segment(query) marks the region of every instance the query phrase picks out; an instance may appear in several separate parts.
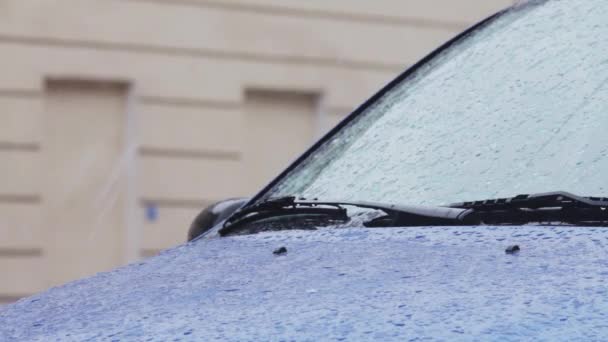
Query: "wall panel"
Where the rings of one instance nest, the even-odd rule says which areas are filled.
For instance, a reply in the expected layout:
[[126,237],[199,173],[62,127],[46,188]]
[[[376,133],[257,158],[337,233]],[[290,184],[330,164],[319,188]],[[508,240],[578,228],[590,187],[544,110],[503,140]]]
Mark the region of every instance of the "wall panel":
[[251,89],[246,92],[245,107],[245,125],[248,129],[245,134],[246,145],[243,146],[244,152],[243,162],[247,171],[248,181],[244,186],[252,193],[257,191],[267,184],[313,143],[319,123],[319,95],[312,93],[304,93],[280,91],[272,91],[256,89]]
[[147,200],[183,200],[214,200],[237,196],[243,196],[243,185],[248,179],[240,161],[158,157],[146,156],[141,156],[138,163],[140,198]]
[[213,151],[238,153],[240,152],[243,129],[241,111],[239,107],[231,106],[227,107],[198,105],[189,105],[166,103],[162,104],[142,102],[138,107],[137,111],[138,115],[140,144],[145,148],[163,148],[175,150],[194,151]]
[[26,295],[35,293],[41,291],[47,287],[46,282],[44,278],[45,274],[45,265],[42,257],[6,257],[0,257],[0,273],[2,276],[2,281],[0,281],[0,297],[15,295]]
[[0,78],[0,88],[28,86],[35,89],[41,87],[41,80],[45,75],[54,78],[67,78],[101,80],[123,80],[132,82],[137,85],[138,95],[155,98],[193,99],[232,103],[241,101],[243,88],[250,87],[318,92],[323,92],[327,106],[351,106],[365,100],[381,86],[396,76],[397,72],[346,69],[338,67],[309,64],[301,65],[218,59],[204,57],[151,54],[116,50],[99,50],[92,48],[23,45],[18,43],[0,43],[0,54],[3,58],[3,62],[0,66],[0,75],[11,74],[16,78]]
[[41,158],[38,152],[15,150],[0,150],[0,195],[34,195],[39,194],[40,190]]
[[[106,43],[128,47],[141,46],[181,50],[194,50],[208,54],[223,54],[244,58],[283,58],[324,63],[342,63],[373,68],[411,64],[425,53],[465,28],[466,24],[456,27],[452,25],[421,25],[415,21],[405,27],[401,25],[385,25],[379,22],[344,20],[324,16],[282,15],[267,11],[229,11],[216,7],[168,6],[160,2],[132,1],[82,1],[60,2],[33,1],[27,2],[13,0],[9,2],[10,11],[0,11],[0,35],[13,37],[34,38],[44,38],[61,41]],[[456,11],[466,14],[477,7],[470,4],[466,7],[443,0],[439,5],[403,6],[403,13],[419,7],[426,13]],[[55,17],[51,25],[40,25],[48,20]],[[494,4],[476,12],[487,12],[488,7],[499,7]],[[363,9],[378,7],[367,4]],[[150,34],[150,28],[156,29],[155,34]],[[410,16],[416,18],[417,14],[413,12]],[[480,6],[481,1],[476,1],[476,6]]]
[[41,138],[41,128],[42,102],[39,96],[23,96],[23,94],[4,94],[0,91],[0,142],[25,143],[39,143]]
[[[186,242],[187,234],[190,224],[203,208],[175,208],[159,206],[157,209],[157,220],[144,220],[142,232],[142,249],[165,249]],[[145,208],[142,208],[142,216],[145,216]]]
[[39,203],[12,203],[0,200],[0,249],[4,247],[24,248],[39,247],[43,245],[41,212]]
[[406,26],[416,25],[458,27],[477,21],[492,13],[513,3],[513,0],[461,0],[457,1],[445,0],[406,1],[392,0],[357,1],[349,0],[309,0],[305,1],[297,0],[150,0],[131,0],[135,1],[162,2],[176,4],[185,4],[205,6],[214,6],[227,9],[249,11],[260,11],[271,12],[283,15],[323,17],[330,17],[336,20],[373,21],[378,23],[399,24]]

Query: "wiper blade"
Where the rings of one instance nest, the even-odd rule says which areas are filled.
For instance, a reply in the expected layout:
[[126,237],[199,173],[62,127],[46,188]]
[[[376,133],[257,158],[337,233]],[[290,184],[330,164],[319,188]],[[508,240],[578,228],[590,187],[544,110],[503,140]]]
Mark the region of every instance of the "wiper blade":
[[608,197],[592,197],[580,196],[564,191],[518,195],[513,197],[464,202],[450,204],[449,207],[470,210],[464,219],[468,221],[478,221],[482,224],[505,224],[510,225],[531,223],[556,222],[562,222],[570,224],[603,225],[608,224]]
[[410,226],[439,225],[459,225],[470,224],[461,220],[469,210],[443,207],[403,206],[388,204],[369,202],[345,201],[325,201],[298,199],[292,195],[287,197],[274,198],[243,208],[230,217],[219,231],[220,236],[224,236],[237,233],[244,224],[267,218],[283,216],[307,214],[312,215],[323,215],[335,220],[345,222],[349,220],[345,206],[351,206],[384,211],[384,215],[363,223],[367,227]]
[[450,204],[449,207],[453,208],[474,209],[486,210],[487,209],[512,208],[531,208],[554,207],[604,207],[608,206],[608,198],[604,197],[584,197],[563,191],[550,192],[531,194],[523,194],[512,197],[463,202]]
[[295,215],[321,215],[326,216],[335,220],[345,222],[349,220],[346,209],[338,205],[327,203],[321,203],[309,204],[308,202],[298,201],[292,196],[285,196],[287,197],[274,198],[243,208],[235,213],[225,221],[224,225],[218,232],[220,236],[225,236],[237,232],[242,225],[252,222],[268,218]]

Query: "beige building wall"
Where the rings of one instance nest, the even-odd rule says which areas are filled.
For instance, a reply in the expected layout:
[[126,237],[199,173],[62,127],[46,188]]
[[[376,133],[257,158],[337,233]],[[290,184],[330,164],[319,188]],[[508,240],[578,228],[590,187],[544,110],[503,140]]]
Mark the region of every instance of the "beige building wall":
[[10,302],[54,285],[115,267],[184,242],[189,221],[208,203],[231,196],[250,196],[323,133],[393,77],[434,48],[478,20],[510,4],[511,0],[427,0],[421,1],[358,0],[0,0],[0,302]]

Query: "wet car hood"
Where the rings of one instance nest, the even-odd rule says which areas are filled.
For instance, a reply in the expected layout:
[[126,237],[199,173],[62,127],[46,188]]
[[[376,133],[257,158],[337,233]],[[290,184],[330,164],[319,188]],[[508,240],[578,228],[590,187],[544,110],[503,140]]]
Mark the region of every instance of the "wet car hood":
[[[554,227],[431,227],[270,232],[254,235],[200,240],[169,250],[154,258],[49,290],[0,309],[0,340],[117,340],[158,341],[181,340],[275,340],[283,338],[302,340],[402,340],[407,337],[430,337],[442,339],[470,338],[515,340],[532,337],[551,340],[598,339],[608,334],[608,252],[608,228]],[[518,254],[505,254],[505,247],[516,244],[522,248]],[[285,246],[288,253],[275,256],[272,251]]]

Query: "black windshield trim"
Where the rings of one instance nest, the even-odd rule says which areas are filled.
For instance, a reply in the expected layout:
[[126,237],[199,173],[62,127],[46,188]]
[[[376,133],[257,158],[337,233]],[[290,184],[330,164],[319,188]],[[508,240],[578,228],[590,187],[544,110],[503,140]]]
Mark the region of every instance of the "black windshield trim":
[[245,208],[255,203],[261,198],[281,180],[335,135],[339,131],[345,126],[355,119],[368,108],[373,104],[403,81],[416,72],[440,54],[458,42],[464,39],[470,34],[488,24],[512,9],[512,5],[490,16],[475,24],[446,42],[400,74],[394,79],[387,84],[371,97],[360,105],[350,114],[323,136],[307,150],[296,159],[284,170],[246,203],[242,208]]

